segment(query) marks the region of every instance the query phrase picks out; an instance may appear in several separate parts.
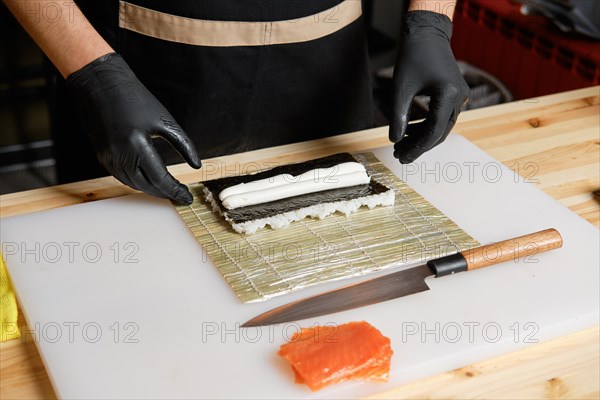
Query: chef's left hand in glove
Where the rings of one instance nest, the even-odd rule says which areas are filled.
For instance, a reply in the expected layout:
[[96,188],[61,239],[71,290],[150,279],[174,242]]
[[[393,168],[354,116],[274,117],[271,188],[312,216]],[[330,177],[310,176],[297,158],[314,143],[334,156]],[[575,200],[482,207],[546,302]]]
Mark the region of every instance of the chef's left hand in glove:
[[[458,68],[450,46],[452,21],[445,15],[430,11],[411,11],[407,14],[394,73],[394,93],[393,116],[390,126],[389,137],[394,144],[394,155],[403,164],[411,163],[427,151],[443,142],[453,128],[461,108],[468,98],[469,88]],[[417,94],[430,96],[429,112],[424,122],[408,125],[412,101]]]

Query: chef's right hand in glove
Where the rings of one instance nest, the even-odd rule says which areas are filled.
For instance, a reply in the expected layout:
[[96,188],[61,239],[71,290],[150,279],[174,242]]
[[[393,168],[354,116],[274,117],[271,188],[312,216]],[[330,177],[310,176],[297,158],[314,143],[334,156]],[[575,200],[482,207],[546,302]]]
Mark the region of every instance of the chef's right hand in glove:
[[152,143],[152,138],[160,137],[168,141],[193,168],[201,168],[201,162],[193,143],[167,110],[148,90],[138,79],[121,56],[115,53],[110,53],[99,58],[68,77],[67,84],[82,108],[83,115],[88,133],[94,145],[100,163],[114,176],[123,183],[133,188],[154,196],[171,199],[179,203],[191,204],[193,198],[187,187],[175,179],[168,171]]
[[[429,11],[410,11],[406,18],[399,53],[394,72],[394,99],[393,116],[390,126],[389,137],[394,144],[394,155],[403,164],[411,163],[427,151],[442,143],[451,131],[464,104],[468,98],[469,87],[461,74],[451,50],[450,41],[452,30],[452,21],[445,15]],[[408,125],[413,98],[417,95],[430,95],[429,112],[424,122]]]

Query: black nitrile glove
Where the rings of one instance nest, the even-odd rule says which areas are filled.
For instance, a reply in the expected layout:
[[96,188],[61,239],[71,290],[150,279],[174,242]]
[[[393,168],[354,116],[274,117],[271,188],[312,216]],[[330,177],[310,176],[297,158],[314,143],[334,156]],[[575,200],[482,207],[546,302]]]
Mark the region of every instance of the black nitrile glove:
[[152,138],[160,137],[168,141],[184,158],[193,167],[197,169],[201,167],[201,162],[193,143],[167,110],[146,88],[138,79],[120,55],[112,53],[99,58],[68,77],[67,84],[81,107],[87,131],[94,145],[100,163],[114,176],[123,183],[133,188],[154,196],[171,199],[180,203],[191,204],[192,196],[187,187],[175,179],[168,171],[152,143]]
[[[394,73],[394,96],[393,115],[390,127],[389,137],[394,144],[394,155],[402,164],[411,163],[424,153],[444,141],[454,126],[461,108],[468,98],[469,88],[458,68],[450,46],[450,41],[452,30],[452,22],[447,16],[430,11],[412,11],[407,14]],[[415,124],[408,124],[412,101],[417,94],[430,96],[429,112],[425,121]]]

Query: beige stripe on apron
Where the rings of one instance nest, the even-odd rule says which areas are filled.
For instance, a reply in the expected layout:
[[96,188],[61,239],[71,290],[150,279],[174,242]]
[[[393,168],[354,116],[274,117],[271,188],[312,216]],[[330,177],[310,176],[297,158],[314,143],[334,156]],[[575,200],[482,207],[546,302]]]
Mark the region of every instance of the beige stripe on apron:
[[218,47],[271,45],[304,42],[318,39],[336,32],[347,26],[359,18],[362,13],[361,0],[344,0],[340,4],[319,13],[297,19],[268,22],[217,21],[188,18],[165,13],[132,4],[124,1],[120,1],[119,20],[119,27],[144,35],[168,41],[193,45]]

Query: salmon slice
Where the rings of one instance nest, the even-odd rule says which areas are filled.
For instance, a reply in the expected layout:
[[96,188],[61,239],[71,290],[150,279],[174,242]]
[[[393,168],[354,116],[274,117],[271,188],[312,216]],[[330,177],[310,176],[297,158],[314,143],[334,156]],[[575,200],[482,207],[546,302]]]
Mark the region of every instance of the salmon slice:
[[296,383],[305,383],[311,390],[316,391],[328,385],[348,380],[365,380],[386,382],[389,377],[390,362],[392,354],[390,339],[382,335],[381,332],[367,322],[362,321],[349,323],[337,326],[318,326],[304,329],[294,334],[289,343],[282,345],[278,354],[286,359],[291,364],[296,376]]

